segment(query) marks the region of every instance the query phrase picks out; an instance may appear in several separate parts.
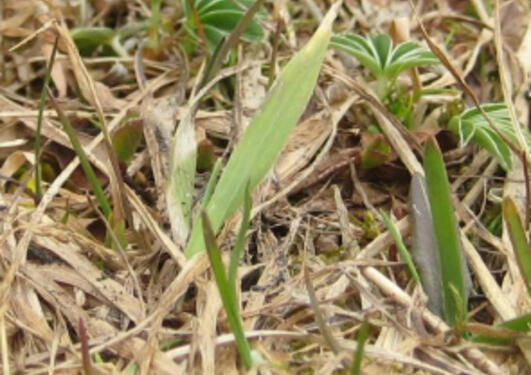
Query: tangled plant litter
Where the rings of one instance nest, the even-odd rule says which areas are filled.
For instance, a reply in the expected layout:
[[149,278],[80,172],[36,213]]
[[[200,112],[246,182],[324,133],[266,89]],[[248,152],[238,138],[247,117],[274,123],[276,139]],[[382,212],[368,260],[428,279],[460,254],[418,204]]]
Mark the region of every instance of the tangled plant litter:
[[[72,3],[10,0],[0,3],[0,199],[1,219],[0,347],[3,373],[32,372],[163,374],[240,372],[253,366],[274,373],[522,373],[529,364],[529,248],[528,105],[525,96],[529,24],[529,7],[521,2],[506,2],[493,13],[481,2],[472,2],[468,10],[453,2],[424,4],[419,18],[401,2],[336,2],[329,16],[330,3],[321,0],[282,2],[169,0]],[[186,199],[181,222],[174,223],[165,195],[177,164],[187,171],[176,175],[184,190],[174,197]],[[387,34],[397,13],[407,15],[401,24],[411,36],[395,44]],[[481,106],[472,108],[454,82],[465,83]],[[427,246],[442,261],[420,261],[415,251]],[[198,161],[207,154],[209,163],[174,163],[190,151]],[[418,228],[426,228],[432,239],[419,246]],[[433,288],[430,292],[423,274],[438,274]],[[519,85],[500,85],[499,76],[508,77]],[[499,223],[496,232],[484,229],[492,220]],[[504,65],[502,53],[511,56],[511,65]],[[425,181],[426,195],[414,191]],[[58,34],[55,64],[50,62]],[[345,51],[355,59],[344,59],[337,50]],[[500,16],[513,21],[500,27]],[[440,312],[431,302],[440,297]],[[190,230],[174,231],[185,222]],[[413,222],[420,206],[421,222]]]

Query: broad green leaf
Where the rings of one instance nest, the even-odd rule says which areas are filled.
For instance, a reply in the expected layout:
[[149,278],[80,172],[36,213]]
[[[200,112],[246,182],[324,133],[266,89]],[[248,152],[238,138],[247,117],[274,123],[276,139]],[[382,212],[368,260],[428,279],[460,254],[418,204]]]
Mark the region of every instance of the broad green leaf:
[[[236,211],[243,202],[245,188],[248,183],[250,190],[254,189],[273,166],[288,138],[303,112],[311,96],[319,75],[320,67],[326,53],[331,34],[332,23],[336,15],[338,2],[333,7],[311,39],[302,50],[296,53],[285,67],[275,82],[259,113],[254,117],[251,123],[235,148],[230,158],[211,199],[206,208],[206,212],[211,220],[214,233],[218,232],[226,219]],[[204,250],[204,244],[201,224],[196,221],[185,254],[189,258]]]
[[207,65],[202,79],[199,88],[201,88],[218,72],[232,48],[236,46],[240,38],[249,26],[250,28],[253,24],[253,19],[262,6],[265,0],[256,0],[246,11],[233,28],[228,36],[222,36],[222,38],[216,46],[214,50],[211,58]]
[[430,51],[413,42],[401,43],[394,51],[389,62],[385,67],[384,74],[391,80],[395,81],[399,74],[409,69],[422,66],[439,64],[440,63],[437,57]]
[[508,229],[514,251],[521,274],[530,295],[531,295],[531,243],[527,238],[525,230],[517,210],[516,206],[510,196],[503,199],[503,217]]
[[143,132],[142,121],[131,119],[123,126],[113,133],[112,138],[113,149],[120,160],[126,163],[130,161],[143,139]]
[[[199,39],[196,22],[199,21],[205,33],[210,48],[212,49],[221,42],[223,38],[229,35],[234,29],[240,21],[248,8],[255,2],[251,0],[242,0],[238,2],[245,7],[240,6],[231,0],[213,0],[209,1],[197,0],[192,0],[199,19],[195,20],[189,0],[183,0],[183,9],[185,10],[186,22],[185,26],[194,38]],[[242,34],[242,39],[251,42],[260,41],[264,35],[263,29],[257,21],[253,19]]]
[[408,69],[416,67],[437,64],[440,62],[435,55],[429,50],[414,42],[409,42],[401,43],[393,49],[393,44],[391,39],[387,34],[383,34],[366,38],[356,34],[350,33],[343,36],[333,36],[331,45],[352,55],[363,65],[369,69],[379,80],[386,79],[384,86],[393,84],[399,74]]
[[358,59],[360,63],[366,67],[376,76],[382,75],[382,70],[379,59],[375,55],[375,51],[366,39],[356,34],[348,34],[344,36],[334,36],[331,40],[331,45],[336,48],[345,51]]
[[71,31],[71,35],[81,55],[86,56],[90,55],[100,46],[111,46],[114,37],[117,36],[117,31],[106,27],[83,27],[81,28],[76,28]]
[[466,319],[467,309],[467,301],[465,283],[465,277],[463,273],[462,257],[458,226],[455,216],[447,174],[441,151],[432,137],[427,143],[424,158],[424,167],[436,241],[440,261],[444,315],[446,322],[453,327],[462,327]]
[[208,217],[204,211],[202,217],[203,232],[208,256],[224,308],[226,312],[229,325],[234,335],[236,343],[239,353],[246,368],[248,371],[252,366],[253,362],[250,345],[245,336],[240,314],[234,285],[229,282],[221,256],[220,251],[216,243],[216,238]]
[[[236,26],[242,17],[242,12],[237,10],[230,10],[226,11],[219,11],[211,12],[202,17],[202,21],[206,24],[223,32],[232,31]],[[263,36],[263,31],[260,25],[255,22],[251,22],[242,35],[243,38],[252,41],[259,41]]]
[[[455,134],[459,136],[460,142],[465,145],[472,142],[486,149],[497,158],[501,165],[506,170],[510,170],[512,166],[511,151],[509,147],[490,125],[477,108],[471,108],[466,110],[461,114],[453,117],[449,123],[449,127]],[[515,143],[517,143],[509,112],[507,106],[503,103],[496,103],[492,104],[485,104],[481,107],[493,121],[500,133]],[[527,131],[526,138],[528,143],[528,147],[531,147],[531,137]]]
[[387,34],[383,34],[372,37],[370,40],[378,58],[381,69],[384,70],[390,61],[391,53],[393,47],[391,38]]

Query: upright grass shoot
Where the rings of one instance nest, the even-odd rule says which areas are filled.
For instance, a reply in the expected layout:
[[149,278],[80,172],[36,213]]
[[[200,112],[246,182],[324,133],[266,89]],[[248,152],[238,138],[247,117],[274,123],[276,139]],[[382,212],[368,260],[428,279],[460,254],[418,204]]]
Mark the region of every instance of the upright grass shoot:
[[50,101],[56,112],[65,132],[68,136],[74,150],[79,158],[81,166],[90,184],[94,194],[103,213],[107,219],[111,219],[112,210],[111,206],[95,173],[74,129],[71,124],[68,118],[61,109],[53,97],[52,93],[48,93]]
[[[227,218],[237,210],[243,202],[245,189],[248,183],[251,191],[256,187],[267,173],[271,169],[303,112],[311,96],[319,75],[321,64],[325,56],[331,35],[332,25],[341,1],[334,4],[316,32],[303,49],[295,54],[288,64],[284,68],[269,93],[259,113],[254,118],[234,150],[223,172],[210,201],[206,207],[206,212],[211,222],[213,233],[217,233]],[[204,250],[203,227],[199,219],[193,225],[191,237],[185,250],[185,255],[189,258]]]
[[42,173],[40,164],[41,144],[41,137],[43,118],[44,118],[43,114],[46,103],[49,83],[50,81],[51,73],[55,59],[58,43],[58,38],[56,38],[53,47],[49,62],[45,74],[43,85],[41,92],[39,105],[36,134],[34,143],[35,159],[35,181],[36,195],[40,198],[42,195]]
[[[248,370],[252,367],[253,362],[250,344],[245,336],[240,314],[239,313],[239,305],[237,299],[235,286],[233,283],[234,276],[227,276],[219,248],[216,243],[216,238],[206,212],[202,212],[202,221],[204,238],[209,259],[222,302],[224,308],[226,312],[229,325],[234,335],[237,348],[245,368]],[[242,227],[246,226],[242,222]]]
[[364,321],[361,326],[359,332],[357,336],[357,346],[354,355],[353,363],[350,370],[351,375],[361,375],[361,365],[363,357],[365,344],[369,336],[369,325],[367,321]]
[[514,202],[509,196],[503,199],[503,218],[506,224],[513,247],[518,266],[519,266],[520,272],[527,288],[529,294],[531,297],[531,241],[529,241],[526,235],[525,229],[519,216],[518,211]]
[[467,310],[467,301],[464,275],[463,270],[460,239],[458,226],[455,216],[447,173],[441,152],[434,138],[430,138],[426,145],[424,158],[424,168],[436,242],[440,263],[444,318],[449,325],[453,327],[462,328],[466,320]]

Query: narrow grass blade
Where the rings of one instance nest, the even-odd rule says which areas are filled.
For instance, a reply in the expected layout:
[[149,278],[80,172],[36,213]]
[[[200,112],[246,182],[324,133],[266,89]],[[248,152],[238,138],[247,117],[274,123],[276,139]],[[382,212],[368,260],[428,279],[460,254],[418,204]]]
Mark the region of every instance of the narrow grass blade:
[[214,190],[217,183],[221,171],[222,163],[222,159],[218,158],[215,163],[204,193],[201,204],[201,209],[204,210],[209,202]]
[[370,38],[371,43],[373,47],[376,52],[376,55],[380,63],[381,68],[384,69],[388,64],[392,55],[393,44],[391,38],[386,34],[379,34],[381,35],[374,36]]
[[55,59],[57,49],[58,45],[58,38],[56,38],[54,44],[48,66],[47,67],[44,79],[43,87],[41,92],[40,99],[35,140],[34,146],[35,154],[35,179],[36,195],[40,198],[42,195],[42,186],[41,182],[42,178],[42,173],[40,164],[41,142],[41,137],[43,118],[43,113],[45,106],[47,98],[47,91],[51,77],[51,73]]
[[[314,35],[303,49],[294,55],[290,62],[286,65],[270,91],[259,113],[252,121],[233,152],[213,195],[206,209],[208,215],[211,220],[214,233],[218,232],[226,219],[237,210],[243,201],[245,188],[248,183],[250,190],[254,189],[273,166],[288,138],[303,112],[311,96],[317,80],[322,62],[326,53],[331,34],[331,28],[341,1],[335,3]],[[196,221],[185,254],[189,258],[204,250],[204,243],[201,224]]]
[[235,290],[236,286],[236,280],[237,268],[243,252],[245,243],[245,238],[250,222],[250,216],[252,205],[252,200],[248,185],[245,192],[245,193],[242,222],[236,239],[234,247],[231,252],[231,257],[230,259],[228,277],[229,283]]
[[396,245],[400,253],[402,259],[406,264],[411,274],[416,281],[420,284],[420,277],[416,269],[409,251],[405,245],[403,241],[402,237],[399,231],[393,222],[389,215],[388,215],[382,210],[380,210],[380,214],[382,217],[386,226],[391,234]]
[[531,295],[531,243],[527,238],[524,227],[518,213],[518,211],[514,202],[509,196],[503,199],[503,217],[506,223],[513,247],[514,251],[521,274],[530,295]]
[[363,357],[364,350],[365,344],[369,336],[369,325],[367,321],[364,321],[362,324],[357,337],[357,345],[356,350],[354,354],[353,364],[350,370],[351,375],[357,375],[361,374],[361,364]]
[[109,202],[106,197],[102,187],[98,180],[85,152],[69,120],[60,108],[51,94],[52,93],[48,93],[50,101],[55,110],[62,125],[69,138],[74,150],[79,158],[81,166],[92,188],[94,194],[102,211],[108,220],[111,216],[112,210]]
[[226,312],[229,325],[234,335],[237,348],[241,358],[247,370],[251,368],[253,363],[250,345],[245,336],[236,298],[235,290],[228,280],[219,249],[216,243],[216,239],[209,219],[206,213],[202,211],[202,221],[204,237],[208,255],[222,302]]
[[515,340],[524,337],[529,338],[529,333],[531,330],[531,313],[529,313],[506,322],[494,327],[476,324],[466,324],[466,330],[472,334],[469,339],[471,341],[491,345],[513,345]]
[[466,319],[467,309],[465,278],[463,271],[461,249],[458,227],[453,208],[448,178],[441,152],[435,140],[431,138],[427,143],[424,158],[424,167],[432,216],[437,247],[440,261],[444,315],[446,322],[453,327],[462,327]]

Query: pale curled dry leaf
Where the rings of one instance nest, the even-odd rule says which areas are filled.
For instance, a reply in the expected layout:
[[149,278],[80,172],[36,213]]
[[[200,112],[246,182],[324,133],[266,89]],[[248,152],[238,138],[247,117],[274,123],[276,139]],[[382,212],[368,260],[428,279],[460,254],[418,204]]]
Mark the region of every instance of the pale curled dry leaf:
[[150,97],[142,102],[141,113],[143,123],[144,135],[148,152],[150,157],[150,162],[153,173],[158,199],[157,206],[160,211],[164,211],[165,204],[164,193],[169,180],[170,172],[170,161],[172,140],[176,124],[177,103],[171,99],[163,99],[157,101]]
[[189,233],[196,161],[196,139],[193,120],[195,109],[187,106],[182,114],[180,123],[174,134],[178,106],[175,98],[156,101],[152,97],[143,103],[144,134],[146,139],[159,199],[157,207],[166,214],[169,219],[174,240],[180,248],[184,247]]
[[169,180],[165,192],[167,211],[169,216],[174,239],[181,248],[185,248],[190,230],[192,219],[192,208],[197,154],[196,135],[194,125],[194,120],[195,106],[187,108],[186,114],[182,119],[173,138],[170,150]]

